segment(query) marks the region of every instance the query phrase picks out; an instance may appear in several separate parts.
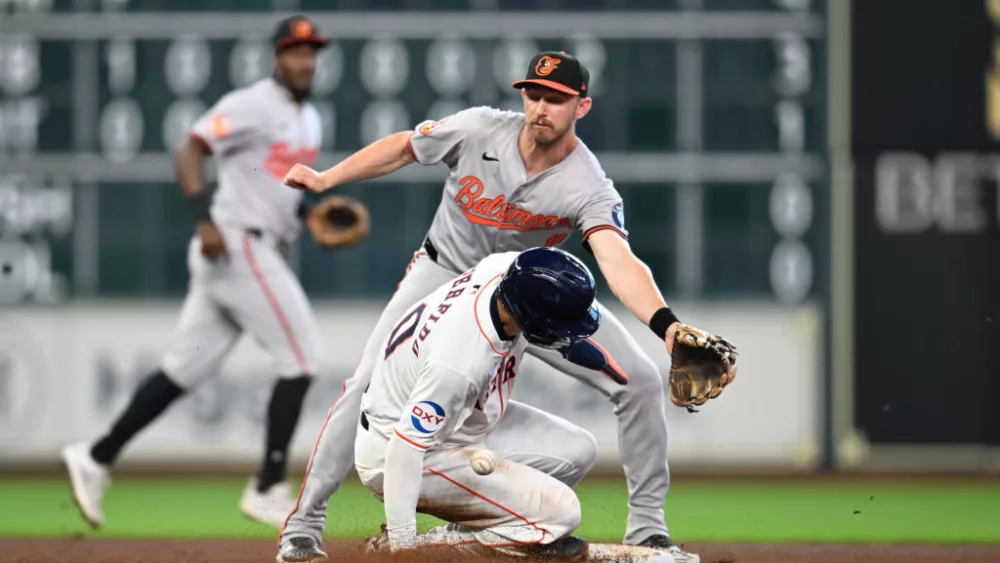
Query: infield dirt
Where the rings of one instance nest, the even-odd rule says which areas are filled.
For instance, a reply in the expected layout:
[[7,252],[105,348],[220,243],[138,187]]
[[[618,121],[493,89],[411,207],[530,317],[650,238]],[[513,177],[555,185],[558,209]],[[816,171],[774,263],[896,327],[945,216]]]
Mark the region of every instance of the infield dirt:
[[[160,541],[81,539],[43,539],[39,540],[0,540],[0,561],[16,563],[269,563],[274,561],[276,544],[268,541]],[[862,562],[897,563],[995,563],[1000,560],[1000,546],[782,545],[723,545],[693,544],[685,547],[700,555],[703,563],[858,563]],[[397,561],[405,563],[457,563],[467,560],[465,556],[440,552],[416,554],[397,558],[367,556],[362,553],[359,542],[328,542],[325,547],[332,563],[363,561],[374,563]],[[511,561],[511,559],[476,560],[486,562]]]

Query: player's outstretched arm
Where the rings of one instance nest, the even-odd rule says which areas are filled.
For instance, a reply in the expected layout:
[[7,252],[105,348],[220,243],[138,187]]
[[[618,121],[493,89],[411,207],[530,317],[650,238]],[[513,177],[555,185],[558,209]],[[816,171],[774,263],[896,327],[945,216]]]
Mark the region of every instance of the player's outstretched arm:
[[404,443],[400,437],[395,435],[387,442],[384,482],[384,504],[390,549],[395,552],[413,547],[417,538],[416,519],[416,509],[418,503],[424,463],[424,453]]
[[385,469],[383,487],[387,529],[390,547],[393,552],[416,547],[416,510],[419,499],[426,451],[443,443],[464,418],[458,414],[471,411],[481,393],[481,387],[465,376],[437,362],[427,361],[418,366],[419,378],[409,392],[410,397],[393,429],[386,447]]
[[307,190],[314,193],[320,193],[337,186],[387,175],[414,161],[408,145],[412,132],[404,131],[387,136],[359,150],[338,164],[322,172],[318,172],[305,165],[297,164],[285,175],[284,183],[290,187]]
[[736,378],[736,348],[724,339],[679,322],[667,305],[656,285],[649,268],[633,254],[626,240],[612,230],[606,229],[592,234],[587,240],[600,268],[613,292],[630,311],[664,341],[671,360],[669,383],[671,402],[695,412],[694,407],[720,395],[725,387]]
[[[588,237],[587,241],[595,258],[613,293],[642,323],[649,325],[656,311],[668,307],[656,284],[649,268],[637,257],[633,254],[627,241],[614,231],[607,229],[595,232]],[[668,353],[672,353],[674,336],[679,323],[675,320],[667,326],[664,338]]]
[[211,152],[208,146],[196,137],[192,136],[175,153],[175,165],[179,187],[196,217],[198,233],[202,244],[202,252],[207,258],[225,257],[227,253],[223,238],[212,220],[210,213],[211,196],[205,188],[204,169],[204,160]]

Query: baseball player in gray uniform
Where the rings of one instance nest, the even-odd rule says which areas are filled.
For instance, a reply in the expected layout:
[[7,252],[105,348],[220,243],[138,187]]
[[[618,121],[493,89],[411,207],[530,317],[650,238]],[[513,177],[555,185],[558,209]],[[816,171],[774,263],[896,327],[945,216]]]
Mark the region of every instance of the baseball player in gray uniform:
[[[190,242],[188,260],[190,282],[174,338],[159,368],[139,386],[127,407],[104,436],[95,441],[68,445],[63,452],[76,502],[84,518],[95,528],[104,523],[101,501],[110,482],[109,471],[126,444],[177,399],[219,374],[222,362],[245,331],[272,357],[279,377],[273,388],[268,409],[265,455],[258,474],[250,480],[239,503],[245,515],[279,529],[295,502],[286,478],[286,453],[297,424],[304,398],[320,362],[319,327],[299,281],[284,259],[282,248],[297,239],[306,210],[301,193],[282,187],[282,179],[294,163],[314,161],[323,135],[318,111],[306,101],[311,89],[318,50],[329,42],[306,17],[293,17],[280,22],[273,36],[276,62],[274,76],[225,95],[195,123],[188,141],[175,154],[180,187],[197,219],[197,232]],[[215,155],[219,177],[218,188],[212,196],[205,188],[203,161],[207,155]]]
[[[402,314],[431,291],[492,253],[559,246],[575,231],[582,233],[584,245],[595,257],[615,296],[663,340],[669,354],[679,321],[666,304],[648,268],[629,249],[621,198],[592,153],[575,134],[575,121],[585,116],[594,102],[588,96],[589,73],[576,58],[561,52],[544,52],[531,59],[526,78],[512,85],[522,90],[524,114],[479,107],[464,110],[440,121],[419,124],[415,130],[394,134],[373,143],[323,173],[298,164],[286,175],[285,184],[317,193],[349,183],[385,175],[415,161],[426,166],[444,162],[449,168],[441,201],[422,248],[416,251],[405,275],[368,340],[360,362],[320,431],[298,501],[282,532],[278,560],[287,562],[319,559],[328,501],[352,466],[352,447],[358,426],[362,396],[379,358],[379,347]],[[658,368],[610,312],[599,305],[603,320],[593,339],[615,359],[630,382],[622,387],[601,372],[574,365],[554,351],[530,345],[527,352],[603,393],[611,401],[619,423],[620,448],[629,491],[629,513],[625,543],[670,550],[680,563],[698,562],[697,555],[685,552],[671,542],[662,512],[669,483],[664,387]]]

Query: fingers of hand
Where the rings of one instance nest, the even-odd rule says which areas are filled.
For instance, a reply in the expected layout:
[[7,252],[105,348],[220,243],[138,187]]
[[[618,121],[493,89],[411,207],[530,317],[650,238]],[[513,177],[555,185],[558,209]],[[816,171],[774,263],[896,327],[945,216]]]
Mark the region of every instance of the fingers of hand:
[[300,186],[300,178],[298,173],[297,164],[285,175],[283,179],[283,183],[289,186],[296,187]]
[[285,176],[283,183],[288,186],[299,189],[310,189],[317,174],[317,173],[310,168],[301,164],[295,164],[292,168]]

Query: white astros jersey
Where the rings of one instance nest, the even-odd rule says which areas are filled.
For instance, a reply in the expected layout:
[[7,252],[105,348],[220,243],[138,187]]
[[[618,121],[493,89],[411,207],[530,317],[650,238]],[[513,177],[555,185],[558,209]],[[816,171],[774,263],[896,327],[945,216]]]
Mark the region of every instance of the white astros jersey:
[[580,140],[574,151],[562,161],[529,180],[518,149],[518,135],[525,122],[525,114],[484,107],[476,107],[459,112],[441,121],[420,123],[410,141],[410,151],[417,162],[428,166],[443,162],[449,167],[442,198],[428,235],[439,255],[439,264],[455,271],[463,271],[489,254],[523,250],[540,246],[559,246],[577,229],[586,236],[599,229],[612,229],[626,237],[621,198],[591,151]]
[[303,192],[285,187],[281,181],[295,163],[311,165],[316,158],[322,137],[321,121],[317,111],[309,102],[295,103],[288,92],[270,77],[224,96],[194,124],[192,133],[206,144],[215,156],[218,170],[218,188],[215,192],[211,212],[214,221],[221,226],[243,229],[258,229],[288,243],[300,233],[301,225],[297,213]]
[[[448,280],[403,313],[387,338],[381,339],[378,358],[368,387],[361,397],[362,413],[353,445],[357,473],[362,483],[378,498],[384,500],[390,539],[396,534],[397,547],[455,546],[471,560],[483,556],[477,545],[506,551],[513,555],[573,532],[581,521],[580,503],[570,487],[592,467],[596,456],[596,441],[588,432],[557,417],[511,399],[512,387],[528,342],[521,336],[502,341],[491,310],[499,280],[519,253],[511,252],[488,256],[470,270]],[[412,509],[460,526],[443,526],[412,538],[405,531],[412,519]],[[411,471],[403,457],[391,461],[392,440],[419,452],[422,471]],[[491,451],[497,463],[486,472],[473,468],[469,461],[479,450]]]
[[509,400],[518,363],[527,343],[521,336],[509,341],[501,340],[491,318],[491,299],[502,275],[519,253],[511,252],[488,257],[471,269],[438,289],[407,312],[383,342],[380,361],[361,404],[372,430],[387,438],[394,434],[404,442],[421,451],[446,443],[456,445],[480,444],[500,421]]

